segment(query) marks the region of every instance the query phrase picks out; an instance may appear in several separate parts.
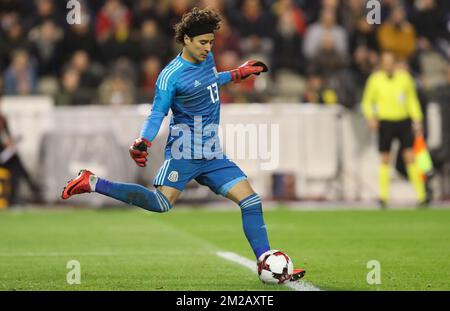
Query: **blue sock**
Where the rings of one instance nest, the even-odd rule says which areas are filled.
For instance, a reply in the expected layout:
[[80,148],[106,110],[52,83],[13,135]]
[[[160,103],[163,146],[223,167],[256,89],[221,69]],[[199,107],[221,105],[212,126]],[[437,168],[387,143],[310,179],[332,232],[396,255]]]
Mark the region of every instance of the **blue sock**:
[[158,190],[152,191],[138,184],[122,183],[111,182],[105,179],[97,178],[97,182],[94,191],[121,201],[125,203],[134,205],[150,211],[162,213],[170,210],[172,206],[167,198]]
[[263,218],[262,209],[261,199],[258,194],[253,194],[239,202],[241,209],[243,228],[245,235],[251,246],[257,259],[262,254],[270,249],[266,228]]

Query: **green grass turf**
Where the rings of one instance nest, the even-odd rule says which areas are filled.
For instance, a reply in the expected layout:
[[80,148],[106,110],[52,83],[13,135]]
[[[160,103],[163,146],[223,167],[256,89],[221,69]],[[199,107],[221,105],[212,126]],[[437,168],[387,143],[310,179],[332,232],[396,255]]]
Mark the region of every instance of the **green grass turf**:
[[[134,208],[107,210],[33,210],[0,212],[0,290],[291,290],[287,287],[264,285],[246,268],[215,256],[216,251],[232,251],[251,259],[253,255],[242,231],[239,209],[230,206],[230,211],[197,210],[180,208],[165,214],[154,214]],[[294,211],[281,209],[265,211],[265,218],[272,247],[286,251],[297,266],[305,267],[307,271],[305,279],[324,290],[450,290],[450,210],[348,211]],[[66,262],[76,258],[81,264],[81,285],[68,285],[66,281]],[[367,262],[374,259],[381,263],[381,285],[367,285]]]

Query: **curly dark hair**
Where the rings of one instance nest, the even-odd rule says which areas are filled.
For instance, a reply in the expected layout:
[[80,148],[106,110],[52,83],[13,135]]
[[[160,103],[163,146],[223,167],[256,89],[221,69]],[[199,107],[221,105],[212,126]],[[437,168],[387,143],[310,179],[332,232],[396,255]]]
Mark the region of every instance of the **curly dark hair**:
[[175,40],[179,43],[184,44],[184,35],[192,36],[189,35],[194,29],[205,28],[212,32],[220,28],[221,18],[218,13],[213,10],[208,8],[202,9],[195,7],[192,10],[183,14],[181,21],[174,26],[175,34]]

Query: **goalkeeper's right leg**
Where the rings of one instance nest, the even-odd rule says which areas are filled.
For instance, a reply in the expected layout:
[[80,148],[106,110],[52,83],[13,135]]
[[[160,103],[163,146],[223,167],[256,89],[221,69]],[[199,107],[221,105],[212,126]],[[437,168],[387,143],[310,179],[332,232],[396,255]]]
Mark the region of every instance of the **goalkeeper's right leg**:
[[105,179],[99,178],[91,172],[87,170],[81,170],[78,176],[68,182],[62,193],[62,199],[67,199],[74,195],[85,193],[96,192],[121,201],[125,203],[134,205],[153,212],[166,212],[172,209],[172,204],[160,190],[152,191],[138,184],[122,183],[111,182]]

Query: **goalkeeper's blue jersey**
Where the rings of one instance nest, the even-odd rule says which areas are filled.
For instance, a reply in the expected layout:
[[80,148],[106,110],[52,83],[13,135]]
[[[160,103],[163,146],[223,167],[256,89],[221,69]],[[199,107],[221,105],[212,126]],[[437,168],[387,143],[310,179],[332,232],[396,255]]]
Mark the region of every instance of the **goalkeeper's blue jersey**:
[[213,54],[209,53],[205,61],[195,64],[182,59],[181,53],[172,60],[159,74],[156,84],[156,91],[152,110],[167,114],[170,108],[172,112],[172,117],[170,123],[170,132],[167,142],[165,153],[166,158],[203,159],[222,158],[223,154],[218,137],[218,127],[220,119],[220,104],[219,87],[231,80],[231,74],[227,72],[218,73],[216,69]]

